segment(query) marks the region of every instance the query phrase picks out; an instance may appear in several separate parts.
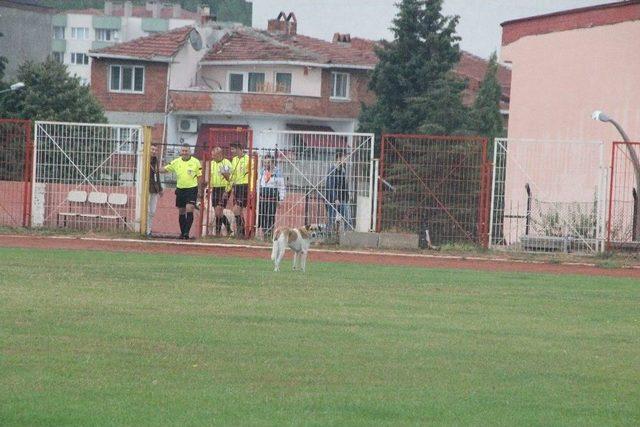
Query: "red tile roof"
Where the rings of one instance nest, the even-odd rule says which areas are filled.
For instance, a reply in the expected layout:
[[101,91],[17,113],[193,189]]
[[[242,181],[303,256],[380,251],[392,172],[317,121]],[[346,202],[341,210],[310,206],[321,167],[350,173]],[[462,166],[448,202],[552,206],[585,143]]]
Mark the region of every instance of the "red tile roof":
[[148,60],[168,58],[173,57],[183,45],[194,28],[191,26],[185,26],[170,31],[136,39],[104,48],[90,51],[94,56],[107,55],[128,57]]
[[373,68],[378,61],[373,51],[354,48],[347,43],[334,43],[301,35],[291,35],[280,33],[273,33],[246,28],[242,28],[228,34],[209,50],[203,61],[287,61],[306,62],[352,66],[363,66]]
[[[487,70],[488,62],[487,60],[479,57],[467,52],[462,51],[459,63],[454,68],[455,73],[464,78],[468,79],[468,90],[463,101],[468,105],[472,103]],[[511,76],[511,70],[505,66],[499,65],[498,70],[497,77],[502,89],[502,97],[505,104],[503,108],[508,109],[508,101],[510,96]]]
[[[179,18],[173,18],[173,7],[163,7],[160,11],[160,18],[165,19],[184,19],[199,20],[199,14],[188,10],[182,9],[181,10]],[[91,15],[105,15],[104,10],[95,8],[87,8],[85,9],[73,9],[64,11],[64,13],[72,14]],[[132,8],[132,17],[152,17],[152,12],[148,10],[143,6]],[[124,16],[124,9],[120,6],[114,5],[113,13],[110,15],[120,17]]]

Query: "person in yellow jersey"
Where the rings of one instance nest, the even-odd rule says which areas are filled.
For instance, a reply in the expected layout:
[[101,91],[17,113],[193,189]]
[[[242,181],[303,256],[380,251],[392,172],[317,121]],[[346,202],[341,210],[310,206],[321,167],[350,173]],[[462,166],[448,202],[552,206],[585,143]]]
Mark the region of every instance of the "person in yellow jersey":
[[198,201],[202,195],[203,180],[202,175],[202,169],[200,161],[191,155],[191,148],[188,144],[184,144],[181,148],[181,156],[172,161],[164,167],[165,171],[174,173],[177,179],[176,198],[176,206],[179,211],[179,221],[181,233],[181,239],[189,239],[190,230],[193,223],[195,209]]
[[231,181],[234,197],[234,205],[233,209],[236,222],[236,237],[240,238],[244,238],[244,224],[249,188],[249,176],[250,156],[244,153],[242,144],[235,142],[230,145],[234,156],[231,161],[232,165]]
[[222,224],[227,229],[227,235],[231,234],[231,226],[226,216],[224,216],[223,211],[226,206],[232,188],[231,179],[232,166],[231,161],[224,157],[221,147],[214,147],[211,153],[212,158],[210,168],[210,181],[211,201],[215,217],[215,231],[217,236],[221,235]]

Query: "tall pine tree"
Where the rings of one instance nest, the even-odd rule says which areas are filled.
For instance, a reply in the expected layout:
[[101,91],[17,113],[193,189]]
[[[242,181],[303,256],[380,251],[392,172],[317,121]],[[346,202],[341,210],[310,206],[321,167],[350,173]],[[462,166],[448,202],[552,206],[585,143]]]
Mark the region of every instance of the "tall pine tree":
[[377,97],[377,102],[369,107],[364,107],[360,118],[361,130],[379,133],[413,133],[417,132],[440,133],[454,133],[466,127],[467,112],[462,103],[462,92],[466,85],[451,72],[460,57],[459,38],[455,31],[459,16],[442,16],[442,0],[402,0],[398,5],[399,11],[393,22],[394,41],[384,42],[376,51],[379,61],[371,76],[370,87]]
[[[482,82],[476,99],[473,105],[472,112],[472,128],[479,134],[488,138],[490,148],[492,147],[495,138],[503,136],[504,132],[504,124],[502,116],[500,112],[500,103],[502,91],[497,75],[498,71],[498,63],[495,51],[490,58],[486,73]],[[491,155],[491,149],[488,154]]]

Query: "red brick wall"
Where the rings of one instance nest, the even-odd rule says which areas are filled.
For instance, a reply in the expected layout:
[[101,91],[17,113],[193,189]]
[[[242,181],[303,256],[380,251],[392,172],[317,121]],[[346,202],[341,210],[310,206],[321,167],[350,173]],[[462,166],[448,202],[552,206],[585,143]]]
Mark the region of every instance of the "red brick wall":
[[[139,62],[110,59],[98,59],[94,58],[91,71],[91,90],[107,111],[155,112],[165,112],[165,102],[168,64],[164,63]],[[109,68],[111,64],[136,65],[145,66],[144,93],[140,94],[110,92],[108,88]]]
[[633,2],[607,4],[544,15],[507,22],[503,24],[502,46],[506,46],[525,36],[543,34],[576,29],[607,25],[640,19],[640,1],[631,1]]
[[322,71],[321,98],[304,97],[263,94],[242,94],[242,110],[246,112],[254,112],[280,114],[290,114],[319,117],[344,118],[357,118],[360,113],[361,101],[368,105],[375,101],[375,95],[368,88],[368,75],[364,72],[352,72],[350,78],[350,100],[344,101],[334,101],[330,99],[332,86],[332,75],[330,71]]

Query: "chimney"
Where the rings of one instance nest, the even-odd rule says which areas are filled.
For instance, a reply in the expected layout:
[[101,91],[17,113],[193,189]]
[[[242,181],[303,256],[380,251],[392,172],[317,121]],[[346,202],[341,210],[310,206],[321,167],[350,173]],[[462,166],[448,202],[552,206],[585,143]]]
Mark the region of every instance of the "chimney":
[[268,31],[275,33],[282,33],[290,35],[297,35],[297,21],[294,13],[290,12],[288,16],[283,12],[280,12],[276,19],[268,20]]
[[105,0],[104,7],[104,14],[108,16],[111,16],[113,13],[113,2],[110,0]]
[[123,16],[126,17],[131,17],[132,15],[132,2],[129,0],[128,0],[124,2],[123,9]]
[[334,33],[333,38],[333,43],[350,43],[351,41],[350,34],[348,34]]
[[178,19],[181,17],[182,13],[182,9],[180,3],[176,3],[178,2],[172,4],[172,9],[173,9],[172,13],[172,17],[176,19]]
[[202,4],[199,8],[198,10],[200,17],[200,21],[201,25],[205,25],[210,21],[215,21],[216,19],[215,15],[211,15],[210,9],[211,8],[207,5]]

